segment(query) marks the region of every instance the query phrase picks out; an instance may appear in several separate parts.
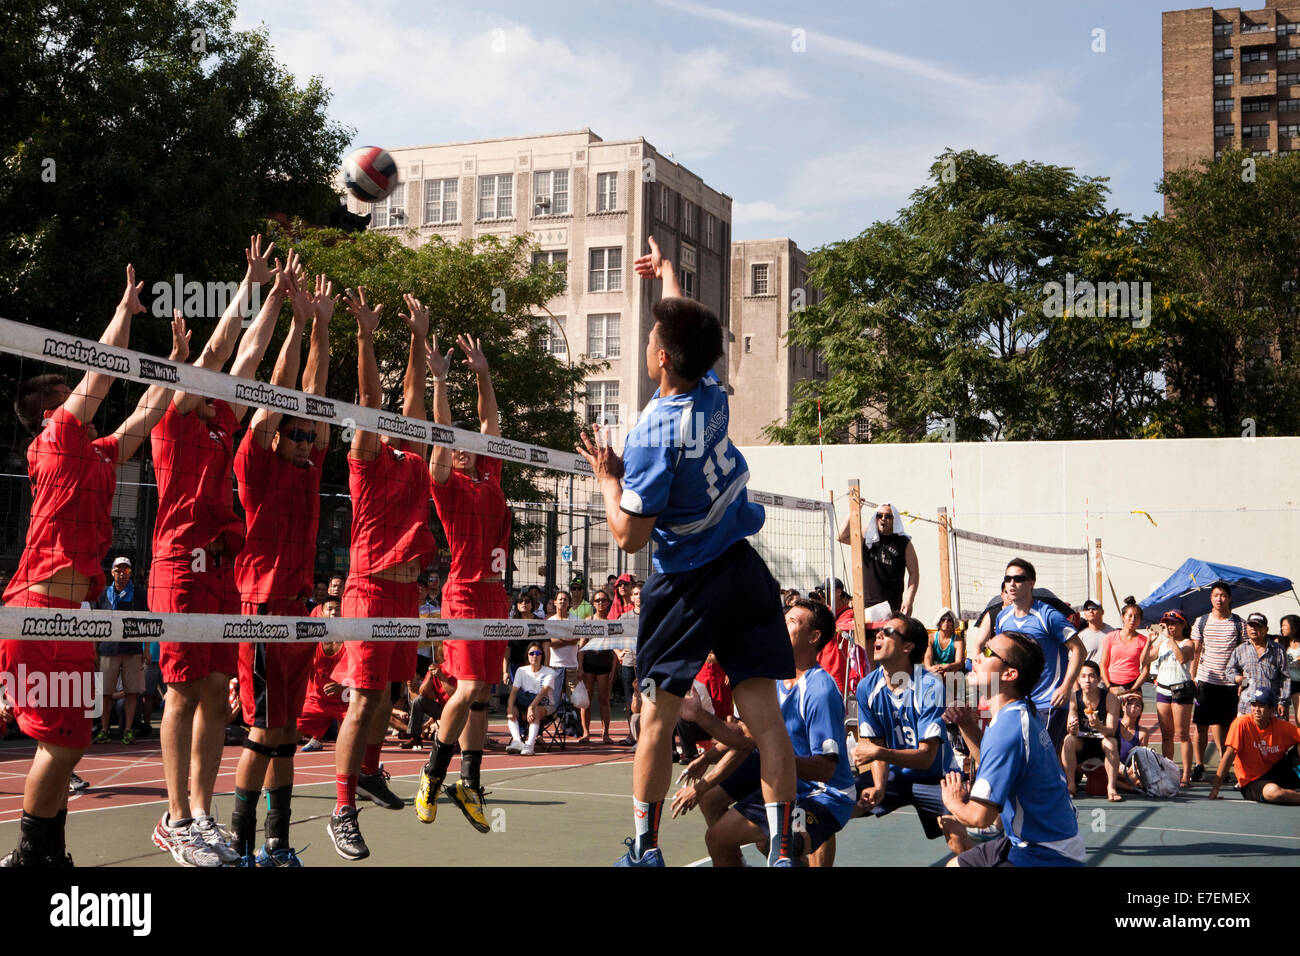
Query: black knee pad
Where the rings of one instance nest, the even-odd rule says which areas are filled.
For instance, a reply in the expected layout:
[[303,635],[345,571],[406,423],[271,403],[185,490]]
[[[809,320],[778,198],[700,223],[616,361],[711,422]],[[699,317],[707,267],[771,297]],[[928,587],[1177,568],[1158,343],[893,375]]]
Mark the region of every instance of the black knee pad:
[[473,701],[469,706],[470,711],[489,711],[489,706],[487,702]]
[[269,746],[255,742],[250,737],[246,737],[243,742],[243,747],[261,755],[269,757],[274,757],[278,755],[276,749]]
[[274,756],[278,758],[292,758],[296,752],[296,745],[291,743],[285,743],[277,746],[274,752]]

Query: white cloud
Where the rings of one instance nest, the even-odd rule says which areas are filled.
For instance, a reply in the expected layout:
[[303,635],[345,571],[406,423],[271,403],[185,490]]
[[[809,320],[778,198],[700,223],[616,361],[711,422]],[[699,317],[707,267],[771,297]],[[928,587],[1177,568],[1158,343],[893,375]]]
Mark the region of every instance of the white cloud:
[[760,201],[752,202],[734,201],[732,209],[733,223],[737,225],[742,225],[755,222],[782,222],[798,218],[801,214],[797,211],[781,208],[769,201]]

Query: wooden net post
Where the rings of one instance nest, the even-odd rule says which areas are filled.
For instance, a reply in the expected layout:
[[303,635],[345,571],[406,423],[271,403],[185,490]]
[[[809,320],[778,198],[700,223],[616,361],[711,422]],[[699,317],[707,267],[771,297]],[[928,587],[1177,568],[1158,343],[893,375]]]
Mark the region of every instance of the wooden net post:
[[939,507],[938,512],[938,525],[939,547],[940,587],[942,599],[942,606],[952,608],[951,587],[950,552],[948,529],[948,511],[946,507]]
[[1097,602],[1104,607],[1103,592],[1102,540],[1099,538],[1095,538],[1095,551],[1094,568],[1096,596]]

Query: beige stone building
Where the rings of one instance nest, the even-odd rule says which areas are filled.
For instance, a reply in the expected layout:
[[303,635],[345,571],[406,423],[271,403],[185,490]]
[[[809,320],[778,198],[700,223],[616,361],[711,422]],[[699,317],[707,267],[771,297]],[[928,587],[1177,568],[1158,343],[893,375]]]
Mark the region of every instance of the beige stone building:
[[807,254],[788,238],[737,241],[731,244],[731,346],[728,361],[729,380],[732,385],[730,439],[738,446],[770,444],[762,429],[771,423],[788,421],[794,401],[796,383],[805,378],[824,380],[828,375],[819,351],[786,344],[792,312],[820,301],[818,293],[807,285]]
[[1295,0],[1267,0],[1264,8],[1251,10],[1206,7],[1165,12],[1162,17],[1164,169],[1172,170],[1216,157],[1225,149],[1243,148],[1261,156],[1286,154],[1300,147],[1300,3]]

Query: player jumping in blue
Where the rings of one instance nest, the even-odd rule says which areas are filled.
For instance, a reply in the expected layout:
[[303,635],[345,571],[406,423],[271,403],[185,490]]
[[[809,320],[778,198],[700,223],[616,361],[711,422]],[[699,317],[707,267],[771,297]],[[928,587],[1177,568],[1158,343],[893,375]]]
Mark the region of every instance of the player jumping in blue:
[[636,656],[643,697],[640,740],[633,768],[635,835],[617,866],[664,866],[657,833],[672,770],[672,737],[683,699],[710,650],[729,677],[736,705],[759,750],[761,787],[769,836],[769,865],[792,865],[791,827],[796,793],[794,750],[785,727],[774,681],[795,676],[794,659],[776,584],[764,562],[745,539],[763,527],[765,512],[747,498],[748,465],[726,436],[730,413],[726,393],[710,368],[724,355],[722,325],[710,309],[682,295],[673,267],[650,236],[650,252],[633,264],[642,280],[663,280],[646,351],[647,372],[659,387],[627,437],[622,458],[601,442],[598,430],[583,435],[578,450],[591,465],[602,492],[612,537],[625,552],[636,553],[655,537],[654,571],[643,589]]

